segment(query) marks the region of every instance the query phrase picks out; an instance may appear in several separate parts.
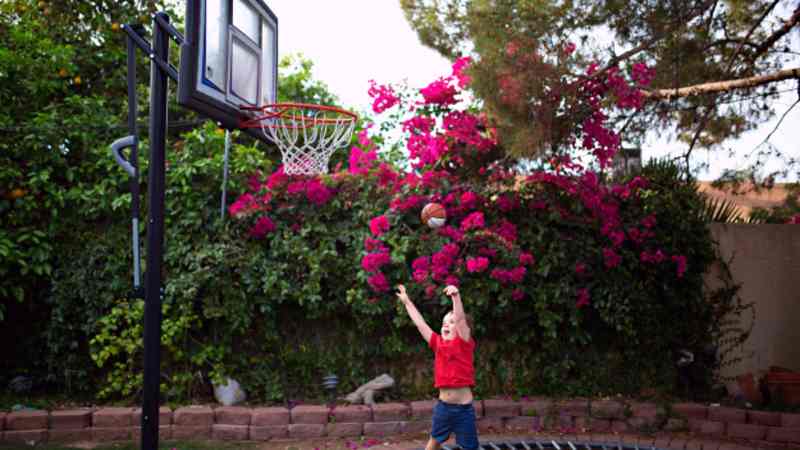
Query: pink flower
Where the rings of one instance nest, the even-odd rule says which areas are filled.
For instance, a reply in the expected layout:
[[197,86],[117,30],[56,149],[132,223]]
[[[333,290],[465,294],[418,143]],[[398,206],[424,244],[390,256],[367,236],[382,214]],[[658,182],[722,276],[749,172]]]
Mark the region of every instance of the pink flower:
[[389,284],[386,278],[383,273],[378,272],[368,278],[368,283],[373,290],[377,292],[385,292],[390,289]]
[[375,150],[365,152],[357,147],[352,147],[349,159],[349,172],[354,175],[364,175],[368,173],[377,157]]
[[504,269],[498,268],[496,268],[491,271],[490,276],[494,279],[502,283],[504,283],[508,282],[508,271]]
[[457,92],[455,88],[449,84],[447,80],[442,78],[431,83],[426,87],[419,91],[423,95],[425,104],[438,104],[444,106],[456,103],[455,96]]
[[254,226],[250,229],[250,235],[254,238],[259,239],[263,238],[267,234],[272,232],[276,229],[275,225],[272,221],[268,216],[261,216],[256,222]]
[[485,257],[478,257],[474,258],[467,258],[467,271],[470,273],[479,273],[484,271],[488,268],[489,264],[489,259]]
[[369,123],[364,129],[357,133],[357,140],[359,145],[366,151],[375,150],[375,143],[371,140],[369,136],[368,131],[372,126],[373,124]]
[[364,247],[367,252],[380,251],[388,251],[381,240],[374,239],[367,237],[364,242]]
[[638,228],[629,228],[627,232],[629,236],[631,241],[637,244],[642,244],[644,241],[643,235]]
[[646,251],[642,251],[640,255],[640,261],[650,263],[660,263],[666,259],[666,256],[660,249],[655,252],[651,253]]
[[465,73],[472,61],[471,57],[461,57],[456,60],[452,66],[452,74],[458,81],[458,87],[463,88],[468,85],[471,81],[471,77]]
[[519,283],[523,281],[525,276],[527,272],[526,268],[522,266],[518,266],[511,270],[509,278],[511,282],[515,283]]
[[392,88],[386,85],[377,85],[374,80],[370,80],[370,87],[368,91],[369,96],[374,99],[372,107],[373,110],[377,115],[399,103],[399,99],[395,94]]
[[305,182],[303,181],[296,181],[288,184],[287,189],[287,194],[294,195],[299,194],[304,192],[305,188]]
[[478,150],[484,152],[490,150],[495,144],[494,140],[484,136],[481,131],[485,126],[483,121],[476,115],[460,111],[453,111],[446,115],[443,120],[443,127],[446,131],[446,135],[458,141],[474,147]]
[[631,73],[631,77],[640,87],[644,87],[650,85],[655,76],[655,70],[651,68],[648,68],[646,64],[642,63],[636,63],[632,66]]
[[604,261],[606,268],[612,268],[618,266],[621,262],[621,257],[612,249],[608,248],[604,248],[603,253]]
[[449,258],[454,259],[458,257],[460,250],[457,244],[449,243],[444,245],[440,251],[440,253],[447,255]]
[[362,258],[361,264],[363,269],[368,273],[376,272],[383,266],[391,262],[391,258],[389,253],[383,252],[379,252],[377,253],[370,253],[366,255]]
[[578,289],[577,294],[576,308],[581,308],[589,305],[590,296],[587,288]]
[[534,263],[535,259],[533,255],[529,253],[525,252],[521,252],[519,256],[519,263],[522,265],[530,265]]
[[416,195],[411,195],[405,198],[401,197],[397,197],[393,199],[390,203],[390,208],[394,210],[398,210],[403,212],[420,207],[423,204],[428,201],[427,197]]
[[564,53],[568,55],[574,52],[576,48],[576,46],[574,43],[570,42],[569,42],[564,45]]
[[403,131],[407,132],[411,132],[415,134],[425,134],[431,131],[435,123],[435,119],[429,117],[421,116],[415,116],[407,120],[402,123],[403,127]]
[[525,295],[523,291],[519,289],[515,289],[512,293],[512,299],[516,301],[519,301],[523,299]]
[[453,263],[454,258],[444,252],[441,251],[433,254],[432,259],[433,270],[442,269],[446,271]]
[[447,173],[443,171],[428,171],[422,174],[421,182],[423,186],[431,189],[435,189],[439,187],[443,181],[445,181],[447,177]]
[[432,298],[435,296],[436,292],[436,287],[432,285],[428,285],[425,289],[425,296],[428,298]]
[[429,274],[430,273],[426,270],[414,270],[412,276],[414,280],[416,282],[421,284],[427,281]]
[[335,192],[327,187],[317,179],[312,179],[306,185],[306,196],[308,200],[318,206],[326,204],[333,196]]
[[460,281],[456,276],[452,275],[451,275],[446,278],[445,283],[448,285],[460,286]]
[[609,239],[611,240],[614,247],[618,247],[621,246],[625,239],[625,234],[621,231],[614,231],[609,234]]
[[509,243],[514,243],[517,238],[517,230],[515,225],[507,220],[503,220],[500,225],[495,228],[495,233]]
[[651,214],[647,216],[641,221],[642,226],[649,229],[649,228],[653,228],[656,224],[657,222],[656,218],[654,214]]
[[467,191],[462,193],[460,197],[460,202],[462,207],[466,209],[471,209],[475,207],[480,199],[478,195],[471,191]]
[[281,187],[288,181],[288,176],[284,172],[284,168],[282,164],[278,169],[269,176],[266,184],[269,190],[273,190]]
[[407,186],[410,188],[415,188],[419,185],[422,180],[417,174],[413,172],[408,172],[401,180],[400,184]]
[[388,220],[386,216],[382,215],[376,217],[371,220],[369,224],[370,230],[375,237],[379,237],[390,229],[390,225]]
[[412,263],[412,268],[415,270],[421,270],[425,271],[429,269],[430,265],[430,258],[426,256],[422,256],[416,258]]
[[647,179],[640,176],[636,176],[628,183],[628,187],[632,190],[636,190],[640,189],[645,188],[649,185],[649,183]]
[[474,212],[469,214],[466,218],[462,220],[460,228],[464,232],[474,229],[479,229],[485,227],[484,216],[482,212]]
[[522,282],[527,271],[525,267],[520,266],[510,270],[498,268],[492,270],[490,274],[491,277],[504,284],[514,283],[518,283]]
[[447,237],[453,241],[458,242],[462,240],[464,235],[461,231],[449,225],[439,228],[438,235],[440,236]]
[[432,270],[432,274],[431,277],[436,281],[440,282],[444,282],[450,274],[449,273],[448,266],[435,265]]
[[236,217],[240,217],[254,211],[257,205],[254,197],[251,193],[247,193],[240,196],[228,209],[231,216]]
[[379,186],[383,187],[396,184],[395,183],[398,178],[398,175],[389,165],[385,163],[380,163],[378,170],[377,179]]
[[262,184],[261,180],[262,174],[259,170],[257,172],[249,177],[248,178],[247,186],[250,191],[257,192],[262,189]]
[[447,142],[444,136],[434,136],[430,134],[416,134],[409,137],[406,147],[408,149],[410,159],[416,160],[413,165],[417,168],[423,167],[427,165],[432,165],[441,159],[448,151],[448,147]]
[[585,275],[587,271],[587,268],[585,264],[581,262],[577,262],[574,269],[576,275],[581,276]]
[[515,198],[509,195],[502,195],[497,198],[496,202],[497,206],[502,212],[507,213],[513,210],[517,206],[517,202]]

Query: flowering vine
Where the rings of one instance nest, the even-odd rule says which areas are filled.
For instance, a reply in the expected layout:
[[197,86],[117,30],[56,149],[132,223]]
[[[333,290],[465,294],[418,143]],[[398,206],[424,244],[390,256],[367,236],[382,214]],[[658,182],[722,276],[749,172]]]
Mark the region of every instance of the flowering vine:
[[[250,181],[250,191],[240,196],[229,210],[232,217],[251,218],[250,238],[265,239],[280,231],[299,232],[307,216],[292,205],[303,201],[318,209],[335,202],[340,209],[356,201],[359,189],[369,193],[373,214],[362,224],[367,230],[359,247],[359,267],[369,293],[364,296],[370,305],[380,308],[380,298],[390,298],[393,284],[402,283],[418,294],[431,299],[448,283],[485,293],[503,304],[524,304],[538,285],[552,277],[552,257],[547,255],[549,242],[536,241],[532,223],[550,224],[552,237],[575,252],[561,256],[568,265],[557,282],[570,286],[569,314],[577,314],[593,306],[594,289],[621,267],[639,263],[641,269],[655,271],[670,264],[675,281],[681,279],[688,269],[687,256],[665,252],[654,239],[657,220],[653,213],[638,214],[641,193],[649,188],[648,180],[640,176],[614,185],[602,180],[600,175],[564,153],[551,160],[551,170],[539,170],[523,175],[505,161],[490,118],[464,102],[464,89],[470,83],[469,58],[457,59],[451,73],[420,89],[416,95],[399,95],[392,86],[369,83],[374,113],[392,110],[406,115],[400,122],[409,163],[404,171],[384,160],[369,127],[359,131],[345,169],[324,177],[287,177],[280,168],[261,181]],[[605,127],[604,98],[613,95],[619,108],[641,108],[640,88],[652,80],[652,72],[643,65],[634,65],[630,84],[618,69],[607,70],[603,76],[596,76],[597,66],[590,66],[578,90],[591,110],[580,129],[582,150],[592,155],[602,170],[619,147],[620,136]],[[446,208],[447,225],[431,230],[418,219],[421,208],[428,202],[439,202]],[[558,227],[560,223],[593,231],[592,245],[584,248],[569,244],[578,237]],[[567,44],[562,51],[569,55],[575,47]],[[521,51],[510,45],[508,52]]]

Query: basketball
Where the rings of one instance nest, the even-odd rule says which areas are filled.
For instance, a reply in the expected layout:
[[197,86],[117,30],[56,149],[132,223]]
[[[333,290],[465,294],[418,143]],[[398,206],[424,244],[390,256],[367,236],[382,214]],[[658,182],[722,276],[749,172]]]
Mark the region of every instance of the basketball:
[[446,218],[446,210],[440,203],[429,203],[422,209],[421,216],[422,222],[432,228],[438,228],[445,224]]

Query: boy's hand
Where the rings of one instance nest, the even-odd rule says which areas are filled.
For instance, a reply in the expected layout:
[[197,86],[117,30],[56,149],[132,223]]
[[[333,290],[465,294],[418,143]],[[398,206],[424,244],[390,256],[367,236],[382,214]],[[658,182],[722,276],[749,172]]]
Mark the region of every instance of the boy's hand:
[[396,286],[397,291],[396,294],[399,299],[405,304],[409,302],[410,302],[410,300],[406,292],[405,286],[401,284]]
[[457,287],[453,285],[449,285],[444,288],[444,294],[452,298],[453,297],[458,296],[460,299],[460,296],[459,291]]

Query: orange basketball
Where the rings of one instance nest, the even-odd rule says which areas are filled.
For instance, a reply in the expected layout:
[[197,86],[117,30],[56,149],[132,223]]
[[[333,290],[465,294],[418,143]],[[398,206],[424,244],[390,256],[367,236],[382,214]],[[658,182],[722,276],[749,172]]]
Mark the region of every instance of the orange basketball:
[[446,218],[446,210],[440,203],[429,203],[422,209],[421,216],[422,222],[432,228],[438,228],[445,224]]

